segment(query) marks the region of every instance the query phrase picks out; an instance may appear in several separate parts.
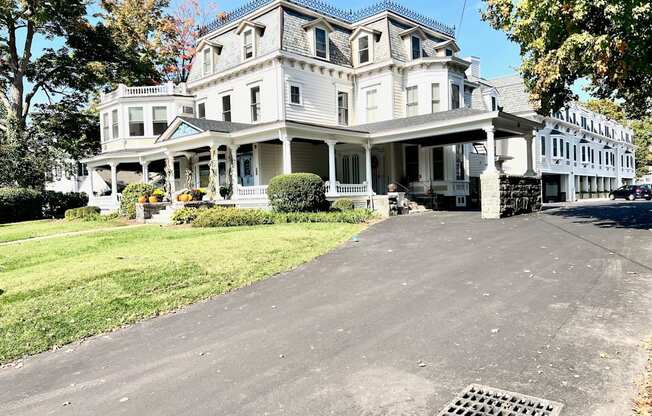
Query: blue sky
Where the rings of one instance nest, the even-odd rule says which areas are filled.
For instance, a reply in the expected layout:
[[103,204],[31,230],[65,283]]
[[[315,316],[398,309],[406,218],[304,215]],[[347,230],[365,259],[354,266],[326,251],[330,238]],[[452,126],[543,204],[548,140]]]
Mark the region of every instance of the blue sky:
[[[479,11],[483,6],[482,0],[467,0],[461,27],[460,22],[465,0],[399,0],[400,3],[413,10],[427,16],[434,18],[447,25],[457,27],[457,39],[461,49],[461,57],[474,55],[481,59],[481,72],[483,77],[492,78],[515,73],[520,62],[519,49],[516,45],[507,40],[506,36],[501,32],[494,30],[481,20]],[[345,9],[356,9],[365,7],[373,4],[375,0],[324,0],[338,7]],[[225,0],[221,1],[201,0],[203,4],[217,4],[217,10],[231,10],[240,6],[246,2],[242,0]],[[42,39],[37,39],[35,46],[37,51],[46,45]],[[575,92],[579,94],[581,99],[586,99],[587,95],[578,87]],[[37,96],[37,101],[45,100],[45,95]]]

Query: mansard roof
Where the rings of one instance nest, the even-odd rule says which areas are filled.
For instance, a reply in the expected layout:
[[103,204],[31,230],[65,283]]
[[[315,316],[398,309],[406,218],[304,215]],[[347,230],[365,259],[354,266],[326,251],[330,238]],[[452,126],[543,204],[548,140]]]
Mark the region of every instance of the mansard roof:
[[[448,26],[430,17],[421,14],[391,0],[381,0],[368,7],[357,10],[343,10],[321,0],[284,0],[284,2],[302,7],[347,24],[355,24],[365,19],[384,12],[391,12],[437,32],[441,33],[449,37],[455,37],[455,26]],[[279,0],[251,0],[240,7],[225,13],[216,20],[203,27],[199,32],[203,35],[215,31],[252,13],[259,9],[269,5]]]

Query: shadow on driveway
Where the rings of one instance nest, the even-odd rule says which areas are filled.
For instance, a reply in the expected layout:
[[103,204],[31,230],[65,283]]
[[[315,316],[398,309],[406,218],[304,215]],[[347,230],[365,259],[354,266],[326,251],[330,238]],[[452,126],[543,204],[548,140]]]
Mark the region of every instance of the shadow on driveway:
[[575,223],[586,224],[591,224],[601,228],[649,229],[652,229],[652,202],[642,201],[625,202],[619,201],[608,201],[610,202],[591,203],[581,204],[557,208],[551,208],[545,209],[545,213],[549,215],[561,217],[569,220]]

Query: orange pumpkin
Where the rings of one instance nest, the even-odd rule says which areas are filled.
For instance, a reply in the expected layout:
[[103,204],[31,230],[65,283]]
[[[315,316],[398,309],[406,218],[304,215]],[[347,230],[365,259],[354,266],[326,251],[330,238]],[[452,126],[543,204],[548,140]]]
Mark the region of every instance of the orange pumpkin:
[[138,203],[142,204],[147,202],[147,197],[143,196],[139,196],[141,197],[138,197]]

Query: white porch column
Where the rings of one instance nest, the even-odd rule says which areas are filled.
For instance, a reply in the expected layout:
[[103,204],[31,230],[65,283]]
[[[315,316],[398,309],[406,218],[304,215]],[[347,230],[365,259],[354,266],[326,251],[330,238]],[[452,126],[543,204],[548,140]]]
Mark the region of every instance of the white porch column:
[[[211,192],[213,193],[212,198],[219,200],[223,199],[223,198],[220,192],[221,184],[220,185],[219,164],[219,145],[214,143],[210,146],[209,179],[209,184],[212,184]],[[199,178],[199,174],[197,174],[197,178]]]
[[150,162],[141,160],[140,162],[142,169],[142,182],[145,184],[149,183],[149,172],[148,167]]
[[615,188],[618,188],[623,185],[622,176],[622,169],[623,167],[621,161],[621,150],[619,147],[615,147],[615,168],[616,172],[615,183]]
[[172,200],[175,192],[176,192],[176,186],[174,164],[174,153],[170,152],[166,152],[166,180],[169,185],[169,193],[168,197]]
[[279,137],[282,142],[283,162],[283,174],[287,174],[292,173],[291,145],[291,138],[287,137],[287,135],[283,134]]
[[337,143],[335,140],[325,140],[326,144],[328,145],[329,157],[329,188],[327,194],[329,196],[338,196],[337,188],[336,165],[336,149],[335,147]]
[[238,145],[230,145],[229,147],[231,158],[231,174],[232,196],[233,199],[237,199],[239,182],[238,184],[238,172],[237,153]]
[[566,202],[575,202],[576,198],[575,191],[576,193],[576,182],[575,177],[573,173],[570,173],[568,176],[567,183]]
[[111,195],[114,200],[117,200],[118,196],[117,185],[117,169],[118,163],[114,161],[113,160],[110,164],[111,172]]
[[89,199],[92,199],[94,196],[94,182],[95,166],[91,167],[87,165],[87,169],[89,177],[89,182],[90,190]]
[[495,164],[495,143],[494,134],[495,130],[494,126],[490,126],[483,129],[485,130],[486,136],[487,163],[485,171],[487,173],[492,173],[497,172]]
[[367,193],[371,196],[375,193],[373,192],[372,175],[371,152],[372,145],[369,143],[364,145],[365,153],[366,178],[367,184]]
[[533,135],[526,135],[525,138],[526,143],[527,165],[527,169],[524,176],[536,176],[536,172],[534,171],[533,164]]

